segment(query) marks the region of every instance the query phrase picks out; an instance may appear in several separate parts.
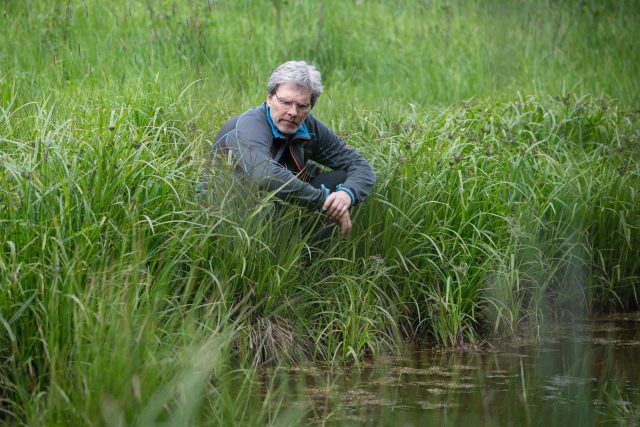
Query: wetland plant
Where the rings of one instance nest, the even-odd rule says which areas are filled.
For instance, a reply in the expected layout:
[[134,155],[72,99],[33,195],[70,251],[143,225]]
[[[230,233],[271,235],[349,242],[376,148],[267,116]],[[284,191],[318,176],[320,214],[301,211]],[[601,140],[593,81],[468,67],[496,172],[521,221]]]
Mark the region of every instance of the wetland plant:
[[[88,2],[7,1],[0,17],[0,223],[0,423],[35,424],[142,423],[276,425],[301,423],[307,409],[284,410],[282,385],[262,381],[254,366],[317,362],[335,365],[360,362],[383,352],[401,352],[407,339],[445,347],[474,346],[491,336],[501,338],[533,333],[549,318],[579,318],[602,312],[638,309],[639,243],[640,239],[638,80],[638,9],[634,2],[519,4],[409,3],[404,10],[382,3],[299,2],[264,10],[256,1],[180,2]],[[329,91],[318,107],[322,116],[372,162],[379,179],[373,197],[353,211],[356,225],[350,239],[316,244],[308,230],[319,217],[294,207],[277,210],[269,195],[245,204],[228,185],[219,204],[204,206],[194,192],[214,131],[228,117],[262,100],[261,80],[277,58],[305,57],[320,65]],[[306,21],[317,42],[309,43],[295,25]],[[635,413],[622,404],[619,417]]]

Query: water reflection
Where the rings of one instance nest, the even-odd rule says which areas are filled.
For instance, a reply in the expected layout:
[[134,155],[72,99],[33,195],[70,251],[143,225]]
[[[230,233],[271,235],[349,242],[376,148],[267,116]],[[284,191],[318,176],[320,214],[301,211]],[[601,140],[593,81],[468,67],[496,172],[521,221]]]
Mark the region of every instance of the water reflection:
[[382,356],[356,370],[330,371],[317,367],[292,369],[273,373],[288,385],[288,401],[307,401],[311,409],[310,424],[323,425],[387,425],[400,426],[447,425],[575,425],[585,426],[600,424],[638,425],[640,418],[640,318],[631,320],[614,320],[579,322],[555,325],[541,332],[542,343],[524,342],[471,351],[441,351],[417,347],[409,348],[400,356]]

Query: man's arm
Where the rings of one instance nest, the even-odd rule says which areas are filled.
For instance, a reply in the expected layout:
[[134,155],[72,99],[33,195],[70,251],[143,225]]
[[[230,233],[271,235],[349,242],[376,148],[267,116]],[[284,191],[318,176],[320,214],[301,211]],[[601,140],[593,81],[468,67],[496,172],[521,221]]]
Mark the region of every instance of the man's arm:
[[227,137],[225,146],[235,154],[240,168],[248,176],[262,189],[275,192],[278,197],[285,200],[292,200],[301,205],[320,210],[328,194],[322,189],[318,189],[299,179],[292,173],[272,159],[270,150],[273,139],[269,130],[260,119],[259,115],[265,113],[259,110],[252,110],[239,117],[234,130]]
[[355,150],[349,147],[323,123],[312,116],[313,130],[317,137],[318,144],[312,160],[325,165],[335,170],[341,170],[347,173],[346,181],[338,186],[338,190],[330,194],[324,202],[323,207],[325,214],[340,226],[343,238],[347,238],[351,230],[352,226],[349,209],[352,205],[362,202],[370,193],[375,182],[375,173],[367,161]]
[[312,121],[312,128],[317,137],[317,149],[314,153],[313,160],[334,170],[342,170],[347,173],[347,177],[341,187],[351,198],[351,205],[361,203],[370,194],[376,179],[374,171],[366,160],[354,149],[349,147],[322,122],[313,116]]

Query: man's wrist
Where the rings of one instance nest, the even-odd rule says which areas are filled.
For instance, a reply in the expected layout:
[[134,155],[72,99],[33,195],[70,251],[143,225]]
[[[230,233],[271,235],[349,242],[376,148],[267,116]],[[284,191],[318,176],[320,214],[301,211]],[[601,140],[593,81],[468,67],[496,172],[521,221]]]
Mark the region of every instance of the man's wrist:
[[351,200],[351,205],[354,205],[356,200],[355,201],[355,197],[352,191],[345,187],[341,184],[339,184],[336,186],[336,190],[346,192],[349,196]]
[[323,195],[323,198],[320,206],[320,210],[324,211],[324,204],[327,199],[331,193],[331,191],[323,184],[321,184],[319,190],[322,191]]

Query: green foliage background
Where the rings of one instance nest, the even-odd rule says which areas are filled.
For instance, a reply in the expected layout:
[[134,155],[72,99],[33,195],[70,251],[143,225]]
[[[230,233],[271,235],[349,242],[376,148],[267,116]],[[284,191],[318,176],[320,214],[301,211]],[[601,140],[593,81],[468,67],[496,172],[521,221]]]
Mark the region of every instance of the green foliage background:
[[[0,422],[51,425],[138,423],[276,425],[304,423],[305,408],[280,409],[284,392],[273,384],[258,393],[254,367],[261,363],[356,362],[382,351],[400,351],[405,340],[425,340],[447,347],[474,345],[486,337],[506,338],[540,328],[549,318],[569,318],[638,307],[640,210],[638,201],[640,129],[639,119],[640,8],[635,1],[299,1],[3,1],[0,10]],[[195,202],[194,188],[216,129],[230,116],[262,102],[270,70],[287,59],[305,59],[319,66],[326,89],[313,112],[370,160],[379,177],[375,192],[355,213],[354,237],[315,248],[306,232],[318,216],[292,207],[277,217],[270,199],[245,201],[224,178],[224,202],[206,208]]]

